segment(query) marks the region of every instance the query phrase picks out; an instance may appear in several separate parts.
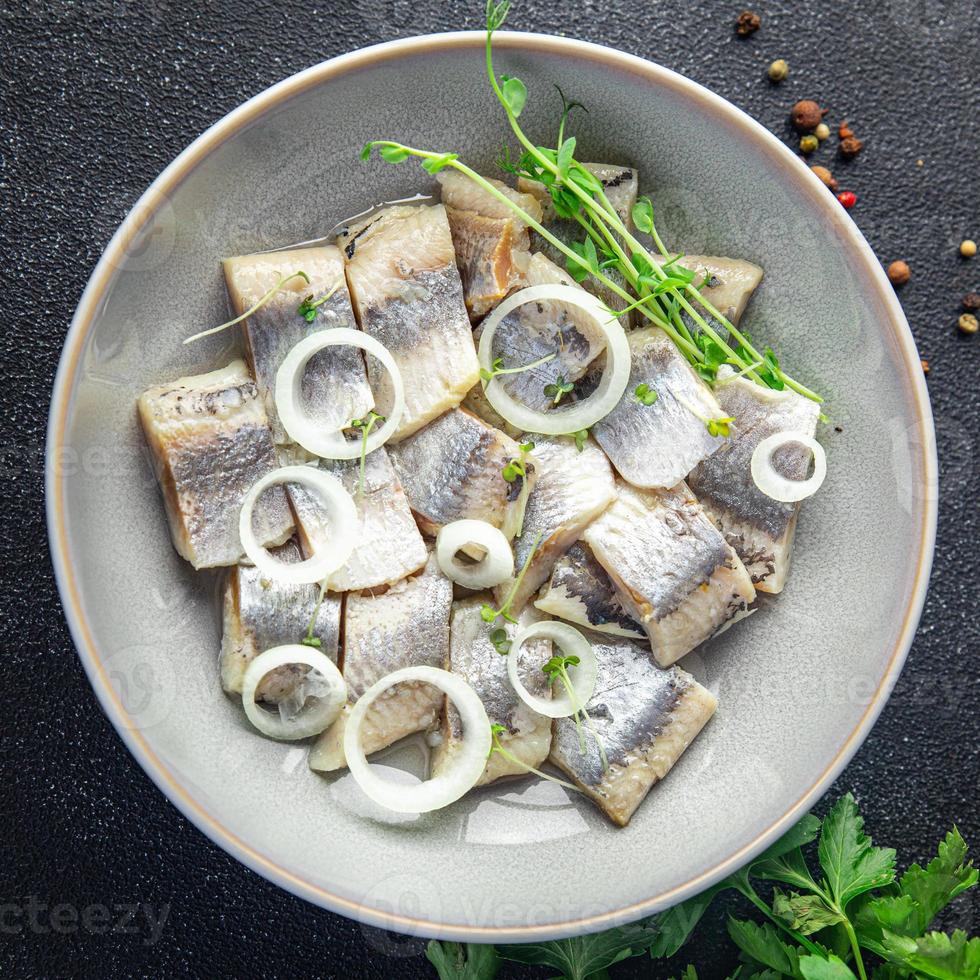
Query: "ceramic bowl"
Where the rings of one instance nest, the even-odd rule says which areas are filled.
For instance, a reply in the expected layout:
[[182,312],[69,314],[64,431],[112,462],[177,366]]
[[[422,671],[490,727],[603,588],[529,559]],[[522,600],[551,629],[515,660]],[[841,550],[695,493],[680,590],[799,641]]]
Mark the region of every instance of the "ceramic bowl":
[[567,936],[638,918],[690,896],[731,872],[781,834],[819,798],[868,734],[901,668],[921,609],[933,549],[936,468],[932,422],[918,357],[904,317],[874,255],[844,210],[791,151],[731,104],[668,70],[607,48],[555,37],[503,33],[498,39],[498,70],[523,77],[532,93],[521,124],[549,140],[557,114],[555,82],[592,110],[575,118],[579,158],[638,165],[642,186],[656,201],[659,229],[677,250],[748,258],[766,269],[743,326],[776,346],[789,370],[825,394],[833,425],[822,427],[830,471],[822,491],[802,509],[790,584],[774,602],[683,661],[721,701],[717,716],[623,830],[614,828],[588,803],[533,779],[488,788],[437,814],[390,818],[368,806],[347,775],[327,780],[308,771],[304,748],[258,738],[219,687],[214,577],[197,574],[174,553],[138,426],[134,401],[145,387],[222,364],[236,342],[225,335],[186,348],[180,339],[227,316],[220,258],[315,239],[354,211],[431,188],[433,180],[413,164],[361,163],[357,153],[368,138],[386,138],[461,154],[487,172],[509,134],[485,83],[481,33],[419,37],[368,48],[313,67],[261,93],[206,131],[161,174],[120,227],[91,278],[71,326],[58,373],[49,423],[47,502],[51,547],[64,606],[80,656],[105,711],[136,758],[170,800],[212,840],[251,868],[301,897],[369,924],[420,935],[503,942]]

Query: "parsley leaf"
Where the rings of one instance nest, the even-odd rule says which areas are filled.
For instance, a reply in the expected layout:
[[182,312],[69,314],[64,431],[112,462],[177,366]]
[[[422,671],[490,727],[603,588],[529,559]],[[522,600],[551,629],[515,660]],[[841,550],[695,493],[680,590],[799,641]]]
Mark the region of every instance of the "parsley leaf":
[[858,980],[852,970],[838,957],[832,954],[827,958],[812,955],[799,957],[799,973],[807,980]]
[[951,934],[932,932],[916,939],[887,935],[885,939],[885,954],[887,959],[906,969],[915,971],[915,976],[935,978],[939,980],[972,980],[980,975],[980,936],[970,939],[964,931],[957,930]]
[[730,917],[727,924],[729,935],[739,948],[753,960],[775,970],[780,973],[794,976],[798,975],[799,955],[795,949],[782,941],[775,927],[769,922],[759,925],[751,921],[734,919]]
[[776,889],[774,893],[773,904],[773,912],[788,923],[790,927],[803,935],[809,935],[843,921],[843,917],[834,910],[829,908],[821,897],[813,894],[805,895],[793,892],[788,895]]
[[500,960],[493,946],[468,943],[442,942],[433,939],[427,946],[426,957],[434,966],[440,980],[494,980],[500,968]]

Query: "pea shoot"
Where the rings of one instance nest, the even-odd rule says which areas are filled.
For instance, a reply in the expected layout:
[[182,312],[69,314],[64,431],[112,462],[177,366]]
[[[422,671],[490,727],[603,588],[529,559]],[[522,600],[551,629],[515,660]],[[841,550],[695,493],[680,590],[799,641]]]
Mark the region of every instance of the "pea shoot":
[[359,472],[358,494],[362,496],[364,492],[367,448],[367,442],[374,425],[379,422],[383,424],[387,418],[372,410],[365,418],[352,420],[349,427],[360,430],[362,435]]
[[541,541],[543,535],[540,531],[535,539],[522,567],[500,609],[493,609],[489,604],[485,603],[481,606],[481,617],[487,624],[493,624],[498,618],[502,618],[506,621],[514,624],[518,621],[510,615],[509,611],[519,588]]
[[563,375],[559,374],[556,378],[555,382],[545,385],[543,389],[545,396],[553,399],[553,404],[557,406],[565,395],[570,394],[574,389],[574,383],[568,382]]
[[501,737],[509,734],[509,730],[505,725],[492,722],[490,726],[492,745],[487,757],[489,762],[495,753],[521,769],[534,774],[541,778],[555,783],[575,792],[582,792],[579,788],[570,783],[548,774],[524,762],[504,747],[501,743]]
[[528,371],[547,363],[554,359],[557,355],[553,353],[521,367],[503,368],[503,357],[497,357],[493,359],[490,371],[484,368],[480,368],[480,378],[486,384],[498,376],[515,374]]

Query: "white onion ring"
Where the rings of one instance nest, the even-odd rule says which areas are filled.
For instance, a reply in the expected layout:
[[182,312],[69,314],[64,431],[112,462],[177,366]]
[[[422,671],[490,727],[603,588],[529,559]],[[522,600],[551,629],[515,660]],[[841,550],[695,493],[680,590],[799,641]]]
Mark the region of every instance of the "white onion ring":
[[[787,431],[773,434],[760,442],[756,447],[751,458],[751,473],[753,480],[760,491],[775,500],[787,503],[797,502],[814,494],[823,483],[827,472],[826,456],[823,448],[813,437],[800,433]],[[814,464],[814,474],[806,480],[796,480],[788,479],[777,472],[772,463],[772,454],[782,445],[798,443],[812,451]]]
[[[580,631],[565,623],[554,621],[541,621],[519,630],[514,638],[507,659],[508,675],[513,688],[522,701],[538,713],[553,718],[569,717],[584,708],[593,695],[597,677],[597,660],[592,646]],[[518,653],[524,642],[536,638],[549,639],[560,648],[565,656],[578,656],[580,663],[569,670],[569,677],[577,702],[573,703],[562,683],[562,697],[546,699],[533,695],[525,687],[518,673]]]
[[276,374],[275,402],[280,421],[291,439],[309,451],[323,458],[334,459],[359,459],[362,452],[361,440],[346,440],[340,430],[324,431],[322,424],[306,416],[302,407],[302,383],[306,367],[310,359],[325,348],[336,346],[355,346],[377,358],[390,375],[394,396],[394,402],[385,421],[380,428],[372,430],[366,441],[365,454],[370,453],[385,443],[394,433],[400,422],[405,406],[404,385],[400,371],[390,352],[377,340],[359,330],[348,328],[334,328],[315,332],[297,343],[286,356]]
[[484,322],[478,352],[481,367],[488,372],[492,370],[494,335],[503,318],[516,308],[530,302],[557,301],[579,308],[592,319],[605,338],[607,356],[605,368],[598,387],[589,397],[564,409],[545,412],[536,411],[511,396],[496,376],[486,385],[485,394],[492,407],[508,422],[522,431],[551,435],[569,434],[589,428],[609,413],[618,404],[628,385],[631,366],[631,352],[625,332],[613,313],[594,296],[582,289],[565,284],[543,284],[518,290],[499,304]]
[[[268,576],[286,584],[300,585],[320,582],[342,566],[353,552],[359,522],[355,505],[350,495],[335,476],[308,465],[281,467],[265,475],[254,484],[243,501],[239,521],[239,532],[242,545],[251,562]],[[262,492],[271,486],[289,483],[299,484],[314,492],[320,499],[330,531],[328,547],[316,548],[312,557],[299,563],[285,563],[275,558],[257,541],[252,526],[252,515],[255,503]]]
[[[297,740],[321,733],[336,720],[347,700],[347,686],[336,665],[322,652],[300,644],[290,644],[272,648],[261,653],[250,662],[244,674],[242,686],[242,703],[248,720],[263,734],[277,739]],[[302,711],[295,719],[289,721],[260,707],[255,700],[256,691],[260,682],[269,672],[288,664],[303,664],[318,672],[330,685],[328,693],[318,699],[315,705]]]
[[[349,771],[366,795],[379,804],[395,812],[418,813],[439,809],[456,801],[472,788],[483,774],[492,745],[490,723],[482,702],[471,686],[460,677],[445,670],[427,666],[417,666],[397,670],[381,678],[359,698],[348,716],[344,737],[344,750]],[[399,785],[376,776],[366,758],[361,742],[360,729],[373,702],[393,685],[408,681],[424,682],[433,685],[445,693],[454,704],[462,720],[463,736],[458,753],[454,755],[452,764],[446,772],[414,786]]]
[[[482,520],[464,519],[455,521],[441,528],[436,538],[436,556],[443,573],[452,581],[471,589],[485,589],[499,584],[512,576],[514,571],[514,556],[506,536],[497,528]],[[485,556],[476,564],[465,564],[457,558],[458,551],[475,544],[486,552]]]

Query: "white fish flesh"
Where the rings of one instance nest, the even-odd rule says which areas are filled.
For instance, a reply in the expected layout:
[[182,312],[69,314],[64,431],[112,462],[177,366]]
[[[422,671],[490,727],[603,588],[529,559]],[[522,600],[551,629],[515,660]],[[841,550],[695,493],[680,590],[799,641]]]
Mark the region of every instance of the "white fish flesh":
[[[280,645],[298,643],[305,637],[316,607],[319,591],[316,585],[285,585],[266,576],[253,566],[236,565],[230,569],[224,585],[222,599],[223,625],[220,659],[221,684],[226,692],[240,694],[245,670],[259,653]],[[338,658],[341,604],[340,598],[326,594],[313,622],[313,635],[321,641],[318,649],[336,663]],[[277,702],[291,693],[308,668],[288,665],[269,673],[259,685],[255,700]],[[277,560],[293,563],[302,560],[299,546],[292,541],[272,551]]]
[[[347,258],[347,278],[360,328],[386,346],[399,368],[405,387],[406,408],[393,440],[403,439],[446,411],[457,406],[479,377],[479,367],[445,208],[441,205],[389,207],[344,230],[337,240]],[[382,366],[368,355],[368,375],[379,413],[387,415],[392,403],[391,382]]]
[[[814,402],[787,389],[781,392],[770,391],[742,378],[734,378],[724,368],[715,391],[725,413],[735,418],[727,444],[693,471],[687,479],[706,512],[741,558],[759,591],[778,594],[784,586],[788,572],[794,534],[801,502],[785,503],[774,500],[757,488],[751,474],[751,461],[755,448],[764,439],[778,432],[795,432],[813,437],[819,415],[819,406]],[[804,480],[813,454],[798,444],[788,444],[774,454],[774,466],[789,479]]]
[[[418,432],[391,448],[391,459],[418,522],[424,533],[434,536],[441,527],[454,521],[467,518],[483,520],[502,530],[507,537],[514,537],[520,518],[521,477],[509,484],[503,477],[503,470],[510,461],[520,457],[519,445],[511,438],[464,411],[457,409],[443,415]],[[533,489],[534,473],[529,466],[528,477]]]
[[[338,461],[322,460],[318,466],[339,478],[354,501],[359,521],[355,547],[347,562],[328,577],[328,589],[337,592],[367,589],[393,583],[418,570],[426,563],[428,552],[412,514],[408,501],[384,447],[380,447],[366,457],[363,489],[360,484],[360,460]],[[322,521],[322,512],[315,493],[303,487],[288,484],[287,489],[295,512],[300,539],[307,554],[311,553],[317,540],[325,537]]]
[[[489,637],[493,628],[481,619],[480,610],[482,603],[490,601],[488,593],[453,602],[450,632],[450,655],[446,667],[462,677],[477,693],[484,705],[491,724],[503,725],[507,730],[499,735],[501,745],[524,765],[516,764],[497,753],[490,755],[485,771],[476,785],[484,785],[502,777],[526,774],[526,766],[537,767],[547,759],[551,745],[551,719],[536,713],[516,695],[508,677],[506,657],[497,652]],[[518,654],[522,667],[526,665],[529,678],[526,685],[533,695],[550,698],[551,689],[545,674],[538,667],[551,658],[551,641],[541,639],[528,642]],[[432,770],[435,777],[451,765],[463,735],[459,714],[448,700],[442,726],[442,739],[434,753]],[[529,608],[519,619],[518,625],[504,624],[508,639],[512,640],[518,630],[546,617]]]
[[[691,409],[710,420],[725,415],[711,391],[697,375],[667,335],[656,326],[634,330],[628,338],[632,354],[631,376],[623,396],[615,408],[591,429],[593,435],[623,479],[641,488],[668,488],[677,484],[700,462],[724,444],[724,438],[709,435],[704,422]],[[658,393],[652,405],[644,405],[634,394],[641,382]],[[582,395],[588,394],[589,384],[582,386]]]
[[[515,570],[523,569],[536,539],[540,539],[513,600],[513,610],[520,611],[530,598],[549,577],[556,562],[579,537],[585,529],[616,497],[615,479],[607,458],[591,439],[585,440],[581,453],[570,438],[527,435],[521,438],[521,443],[535,442],[529,457],[535,470],[536,480],[527,500],[521,536],[514,542]],[[496,587],[498,603],[510,593],[515,580],[511,579]]]
[[586,707],[609,764],[605,769],[596,738],[588,728],[584,731],[586,752],[582,753],[578,733],[572,718],[555,719],[550,761],[567,774],[614,823],[624,827],[654,784],[663,779],[712,716],[717,706],[716,698],[686,672],[676,667],[663,671],[652,661],[649,651],[632,640],[595,633],[588,634],[599,664],[596,691]]
[[[421,573],[397,583],[382,594],[350,592],[346,595],[343,625],[343,675],[348,687],[349,703],[332,727],[322,734],[310,750],[309,766],[318,771],[331,771],[346,767],[343,745],[346,722],[353,704],[370,686],[389,673],[405,667],[424,665],[443,668],[449,655],[449,627],[453,584],[443,575],[433,553]],[[408,735],[433,728],[442,715],[443,693],[429,685],[412,682],[397,685],[373,703],[361,729],[362,743],[367,754],[375,752]]]
[[[276,373],[290,350],[307,335],[324,329],[356,327],[345,277],[343,255],[337,247],[326,246],[227,258],[223,264],[228,292],[236,315],[241,315],[257,303],[283,277],[302,270],[309,278],[309,284],[298,276],[290,280],[243,323],[247,353],[277,444],[290,441],[278,418],[274,397]],[[361,351],[352,347],[330,347],[316,354],[308,364],[303,381],[303,408],[328,431],[345,428],[351,420],[365,417],[374,405]],[[312,324],[299,314],[298,307],[304,298],[312,295],[314,303],[332,293],[317,309]]]
[[[519,282],[530,258],[530,243],[527,226],[505,205],[465,175],[447,168],[437,175],[452,235],[457,264],[463,284],[466,306],[472,317],[477,318],[485,314]],[[491,184],[533,218],[541,221],[541,206],[536,197],[515,191],[500,181],[489,179]]]
[[[699,292],[723,315],[734,325],[738,324],[753,293],[762,280],[764,269],[748,261],[715,256],[685,255],[678,261],[679,265],[696,273],[695,284],[700,283]],[[661,265],[665,260],[658,257],[654,259]]]
[[755,593],[751,578],[732,548],[705,514],[684,482],[671,490],[642,491],[621,482],[617,499],[581,536],[610,577],[623,603],[634,619],[646,629],[655,658],[662,667],[669,666],[705,640],[754,601]]
[[596,559],[587,545],[579,540],[556,562],[547,587],[533,605],[557,618],[601,632],[644,640],[647,632],[634,620],[621,601],[608,575]]
[[[262,400],[244,362],[239,359],[221,369],[150,388],[138,398],[139,415],[163,496],[173,543],[178,553],[198,569],[236,564],[243,553],[239,532],[239,516],[243,500],[255,482],[277,467],[276,451]],[[283,488],[273,486],[256,503],[253,518],[257,540],[267,546],[285,543],[292,533],[293,523]]]

